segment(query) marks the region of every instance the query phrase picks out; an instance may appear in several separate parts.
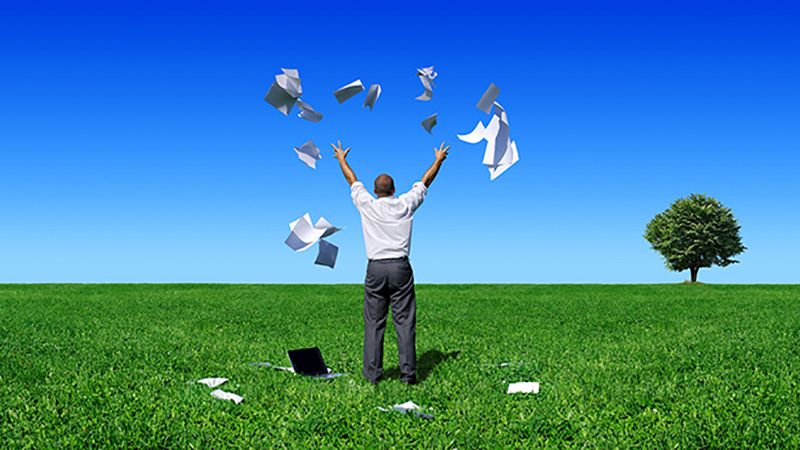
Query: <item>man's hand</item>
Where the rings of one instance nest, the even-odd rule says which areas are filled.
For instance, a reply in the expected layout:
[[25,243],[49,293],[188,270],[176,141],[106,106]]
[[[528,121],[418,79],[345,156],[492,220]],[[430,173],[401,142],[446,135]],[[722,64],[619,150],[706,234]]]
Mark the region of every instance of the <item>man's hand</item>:
[[341,162],[345,159],[350,150],[349,146],[346,150],[342,150],[342,146],[341,141],[337,141],[338,143],[338,147],[332,143],[331,146],[333,147],[334,151],[334,157]]
[[443,161],[447,158],[450,147],[449,145],[445,147],[445,142],[442,142],[439,148],[434,148],[435,153],[435,157],[437,161]]
[[447,157],[450,146],[445,146],[445,142],[442,142],[439,148],[434,148],[435,154],[435,161],[424,174],[421,180],[423,184],[427,187],[429,187],[437,175],[442,163]]
[[334,157],[339,161],[341,169],[345,178],[349,185],[351,185],[358,180],[346,160],[347,155],[351,149],[349,147],[343,150],[343,145],[342,147],[341,141],[337,141],[338,145],[331,144],[334,150]]

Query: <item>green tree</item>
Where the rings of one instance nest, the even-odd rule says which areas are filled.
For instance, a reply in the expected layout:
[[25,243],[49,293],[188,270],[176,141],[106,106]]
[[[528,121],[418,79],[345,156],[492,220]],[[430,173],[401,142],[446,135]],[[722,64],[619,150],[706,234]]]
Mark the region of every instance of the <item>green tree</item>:
[[731,210],[712,197],[692,193],[690,196],[676,200],[667,210],[656,215],[647,225],[644,236],[654,249],[664,257],[667,268],[679,272],[689,269],[691,273],[691,281],[696,282],[699,269],[716,265],[722,267],[739,262],[731,258],[746,250],[742,243],[739,233],[740,228]]

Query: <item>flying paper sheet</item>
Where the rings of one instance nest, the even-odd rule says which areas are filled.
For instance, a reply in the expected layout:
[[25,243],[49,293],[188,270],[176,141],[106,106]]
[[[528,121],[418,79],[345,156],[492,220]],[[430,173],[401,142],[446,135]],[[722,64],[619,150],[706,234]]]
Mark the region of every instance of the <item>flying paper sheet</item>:
[[363,105],[363,107],[369,107],[371,111],[372,111],[375,104],[377,100],[381,93],[381,86],[378,84],[372,84],[369,89]]
[[291,231],[289,236],[285,242],[289,247],[296,251],[305,251],[319,241],[318,253],[315,264],[322,265],[334,268],[338,252],[338,247],[326,241],[321,238],[331,236],[342,229],[334,226],[323,217],[320,217],[316,223],[312,227],[310,214],[306,213],[300,218],[290,223],[289,227]]
[[438,73],[434,71],[434,67],[432,66],[425,68],[417,69],[417,74],[424,88],[424,92],[414,99],[424,101],[429,101],[432,97],[433,81],[438,75]]
[[342,228],[338,228],[329,223],[325,218],[321,216],[315,224],[314,226],[319,229],[321,228],[326,229],[322,236],[322,238],[328,237],[337,232],[342,230]]
[[334,93],[334,95],[340,104],[354,96],[364,90],[364,87],[360,79],[359,79],[351,83],[338,89]]
[[479,121],[474,130],[466,135],[458,135],[459,140],[469,143],[477,143],[483,140],[487,141],[483,162],[489,170],[491,181],[496,178],[519,160],[518,152],[515,141],[511,140],[507,115],[505,111],[499,103],[494,102],[494,115],[486,127]]
[[301,82],[299,76],[299,72],[295,69],[280,69],[285,73],[274,76],[276,77],[265,97],[266,101],[285,115],[288,115],[298,99],[302,94]]
[[311,106],[299,99],[297,101],[297,105],[300,109],[299,117],[314,123],[318,123],[322,120],[323,116],[322,114],[314,110]]
[[237,405],[243,401],[242,397],[236,394],[228,392],[218,389],[210,393],[212,396],[218,399],[224,400],[228,400],[232,401]]
[[198,383],[203,384],[211,388],[214,388],[227,382],[229,380],[226,378],[205,378],[197,381]]
[[480,99],[476,106],[480,110],[488,114],[490,113],[492,105],[493,105],[501,90],[493,83],[491,83]]
[[322,156],[319,148],[310,140],[309,140],[300,147],[295,147],[293,148],[297,155],[300,160],[309,167],[316,170],[316,161],[320,160]]
[[296,103],[296,99],[290,95],[275,82],[274,81],[265,97],[265,100],[283,114],[288,116],[289,113]]
[[291,232],[285,243],[295,251],[305,251],[316,243],[327,230],[315,228],[311,223],[310,215],[307,212],[306,215],[289,224]]
[[318,254],[316,259],[315,264],[329,267],[334,268],[336,260],[338,253],[338,247],[322,239],[319,242]]
[[275,77],[277,84],[293,97],[298,98],[302,96],[302,90],[301,81],[299,77],[299,71],[296,69],[283,69],[282,67],[283,74],[276,75]]
[[539,393],[539,389],[540,387],[538,382],[518,382],[509,384],[507,392],[508,394],[519,393]]
[[427,132],[432,134],[431,130],[437,123],[437,117],[438,113],[436,113],[422,121],[421,124],[422,126]]

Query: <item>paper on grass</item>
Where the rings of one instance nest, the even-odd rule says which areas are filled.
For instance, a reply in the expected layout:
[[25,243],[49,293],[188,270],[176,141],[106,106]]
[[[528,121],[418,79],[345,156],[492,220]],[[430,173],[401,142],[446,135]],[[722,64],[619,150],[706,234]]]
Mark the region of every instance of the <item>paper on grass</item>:
[[268,362],[253,362],[248,364],[251,366],[262,367],[272,367],[272,364]]
[[212,396],[218,399],[224,400],[228,400],[232,401],[236,404],[242,403],[243,398],[236,394],[224,391],[220,389],[218,389],[210,393]]
[[[267,367],[271,368],[275,370],[284,371],[296,374],[293,367],[289,367],[275,366],[268,362],[255,362],[248,365],[262,367]],[[347,375],[342,373],[334,373],[329,367],[327,372],[329,373],[315,376],[311,376],[314,378],[327,379],[332,379]]]
[[229,380],[226,378],[205,378],[197,381],[198,383],[203,384],[211,388],[214,388],[227,382]]
[[539,382],[518,382],[509,384],[507,392],[508,394],[519,393],[539,393],[540,387]]
[[438,113],[436,113],[424,119],[421,123],[422,126],[427,132],[432,134],[432,128],[437,125],[437,119]]
[[356,95],[365,89],[360,79],[358,79],[338,89],[334,93],[334,95],[340,104]]
[[424,413],[421,412],[421,408],[412,401],[408,401],[402,404],[398,404],[394,405],[391,409],[378,406],[377,408],[381,411],[386,412],[397,411],[405,414],[410,412],[419,417],[427,419],[433,419],[433,415]]
[[334,268],[338,253],[338,247],[328,242],[323,239],[319,239],[319,248],[317,257],[315,261],[315,264],[329,267]]
[[311,122],[316,123],[320,122],[324,116],[322,114],[316,111],[308,104],[304,102],[300,99],[297,100],[297,105],[300,110],[298,117],[302,118]]
[[402,404],[397,404],[392,407],[398,411],[407,412],[411,410],[418,410],[420,409],[419,405],[417,405],[412,401],[408,401]]
[[364,102],[363,107],[369,107],[372,112],[374,106],[382,91],[380,84],[372,84],[368,91]]
[[492,106],[500,93],[500,89],[493,83],[491,83],[480,99],[475,107],[489,115]]
[[506,112],[500,104],[495,101],[493,117],[486,127],[479,121],[474,130],[465,135],[458,135],[459,140],[469,143],[476,143],[486,139],[486,144],[483,163],[489,169],[491,181],[495,179],[518,161],[519,157],[515,141],[511,140],[508,120]]
[[305,164],[312,169],[316,169],[316,162],[322,158],[320,149],[310,140],[305,143],[299,147],[294,147],[294,151],[296,152],[299,159]]

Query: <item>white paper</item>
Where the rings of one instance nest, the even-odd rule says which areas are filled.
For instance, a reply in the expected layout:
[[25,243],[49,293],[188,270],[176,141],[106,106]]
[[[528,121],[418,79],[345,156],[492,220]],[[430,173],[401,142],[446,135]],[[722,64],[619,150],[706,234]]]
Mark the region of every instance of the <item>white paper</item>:
[[242,403],[243,398],[237,394],[231,393],[218,389],[210,393],[212,396],[218,399],[224,400],[228,400],[232,401],[236,404]]
[[420,412],[420,407],[411,401],[409,401],[402,404],[398,404],[394,405],[391,409],[385,408],[378,406],[377,408],[381,411],[386,412],[397,411],[405,414],[410,412],[419,417],[427,419],[433,419],[433,415]]
[[294,98],[298,98],[302,96],[302,90],[301,81],[299,77],[299,73],[297,69],[282,69],[284,73],[275,76],[276,81],[279,85],[282,88]]
[[291,233],[285,242],[289,247],[296,251],[305,251],[316,243],[322,236],[325,233],[326,229],[319,229],[313,226],[310,221],[310,217],[307,212],[304,216],[290,224]]
[[458,138],[463,141],[469,143],[474,144],[479,142],[485,138],[485,129],[484,125],[480,122],[478,122],[474,130],[466,135],[457,135]]
[[323,116],[322,114],[316,111],[308,104],[304,102],[300,99],[297,100],[297,105],[300,109],[299,117],[314,123],[318,123],[322,120]]
[[398,411],[407,412],[411,410],[418,410],[421,408],[412,401],[408,401],[402,404],[397,404],[392,407]]
[[491,181],[495,179],[507,170],[514,164],[519,161],[519,156],[515,141],[511,140],[508,120],[506,112],[499,103],[495,102],[493,116],[488,125],[484,126],[480,121],[473,131],[466,135],[458,135],[459,140],[469,143],[477,143],[483,140],[487,142],[483,159],[483,163],[489,169]]
[[431,99],[433,94],[432,90],[434,85],[433,81],[438,75],[438,73],[434,71],[434,67],[430,66],[425,68],[417,69],[417,74],[424,88],[424,92],[414,99],[423,101],[427,101]]
[[501,90],[493,83],[492,82],[482,96],[476,106],[480,110],[488,114],[490,113],[492,105],[493,105]]
[[334,268],[338,253],[338,247],[328,242],[323,239],[319,240],[318,253],[315,264],[329,267]]
[[272,367],[271,363],[267,362],[253,362],[248,364],[251,366],[262,367]]
[[274,107],[283,114],[288,116],[289,113],[294,106],[297,100],[277,84],[278,83],[274,81],[265,97],[265,101]]
[[368,91],[364,102],[363,107],[369,107],[371,111],[372,111],[375,104],[381,93],[381,86],[378,84],[372,84]]
[[437,123],[437,119],[438,113],[435,113],[422,121],[421,124],[422,126],[427,132],[432,134],[432,129]]
[[[290,367],[273,366],[268,362],[260,362],[256,363],[250,363],[251,366],[268,367],[276,370],[289,372],[291,373],[295,373],[294,368]],[[318,375],[312,377],[323,379],[332,379],[347,375],[342,373],[334,373],[329,367],[327,374]]]
[[290,234],[285,243],[291,248],[296,251],[305,251],[319,241],[318,253],[315,264],[334,268],[338,253],[338,247],[322,239],[341,231],[341,228],[337,228],[321,216],[313,226],[311,223],[311,215],[307,213],[289,224]]
[[319,148],[310,140],[301,146],[293,148],[297,155],[300,160],[309,167],[316,170],[316,161],[320,160],[322,156]]
[[266,101],[285,115],[288,115],[298,99],[302,94],[301,79],[300,81],[298,69],[282,69],[283,74],[276,75],[274,81],[265,97]]
[[507,392],[508,394],[519,393],[539,393],[540,387],[539,382],[518,382],[509,384]]
[[205,378],[197,381],[198,383],[203,384],[211,388],[214,388],[227,382],[229,380],[226,378]]
[[315,378],[326,379],[332,379],[340,377],[345,375],[346,374],[338,373],[330,373],[326,374],[315,376]]
[[364,90],[364,87],[360,79],[355,81],[338,89],[334,93],[334,95],[340,104],[354,96]]
[[342,228],[338,228],[334,226],[323,217],[321,215],[315,224],[315,228],[322,229],[326,229],[322,236],[324,238],[333,235],[333,234],[342,230]]

